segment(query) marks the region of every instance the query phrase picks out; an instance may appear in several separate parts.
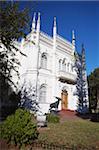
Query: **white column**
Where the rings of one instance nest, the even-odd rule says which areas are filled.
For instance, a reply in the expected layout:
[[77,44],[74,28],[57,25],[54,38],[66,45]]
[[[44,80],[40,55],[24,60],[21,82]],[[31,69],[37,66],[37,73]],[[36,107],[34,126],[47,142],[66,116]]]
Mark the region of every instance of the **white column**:
[[53,32],[53,46],[52,59],[52,69],[53,77],[52,90],[52,95],[55,96],[56,96],[55,93],[55,86],[56,82],[55,84],[56,80],[56,38],[57,32],[56,21],[56,17],[54,17],[54,21]]
[[36,99],[38,100],[39,97],[37,96],[39,95],[38,86],[39,72],[39,63],[40,59],[39,61],[40,48],[39,42],[40,32],[40,13],[38,13],[38,17],[36,31],[36,44],[37,58],[37,71],[36,84]]

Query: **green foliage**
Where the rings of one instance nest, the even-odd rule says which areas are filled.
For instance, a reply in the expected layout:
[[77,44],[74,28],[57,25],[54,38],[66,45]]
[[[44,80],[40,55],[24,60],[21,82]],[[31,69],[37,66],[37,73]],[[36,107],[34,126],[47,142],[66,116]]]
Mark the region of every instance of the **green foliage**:
[[[16,113],[14,112],[18,109],[20,102],[21,97],[20,96],[20,92],[16,93],[14,92],[10,92],[12,93],[8,96],[7,94],[6,97],[8,97],[4,99],[5,104],[1,105],[1,111],[0,116],[1,120],[5,120],[7,116],[12,115],[10,114]],[[5,93],[6,95],[6,92]]]
[[78,106],[77,111],[80,113],[84,113],[88,112],[88,106],[89,108],[88,103],[88,97],[87,99],[88,91],[87,84],[86,69],[85,54],[85,50],[82,44],[82,49],[81,54],[77,52],[75,52],[75,67],[77,75],[76,82],[76,90],[75,95],[79,96],[78,97],[78,101],[77,108]]
[[[18,67],[20,64],[19,60],[16,57],[17,53],[19,52],[19,53],[24,55],[15,43],[15,41],[19,40],[20,38],[25,36],[25,32],[26,32],[25,28],[27,27],[28,23],[28,14],[26,9],[22,11],[19,10],[19,7],[17,3],[13,3],[12,5],[12,2],[2,1],[0,6],[0,49],[1,47],[0,56],[0,78],[2,78],[2,82],[0,82],[0,85],[1,83],[3,88],[4,83],[8,83],[15,86],[14,82],[12,80],[12,70],[19,78]],[[4,91],[4,88],[3,89]]]
[[96,110],[96,113],[93,113],[91,119],[91,121],[95,122],[99,122],[99,110]]
[[25,110],[21,109],[17,109],[14,115],[8,116],[6,120],[0,125],[1,129],[1,138],[5,139],[9,142],[11,142],[15,144],[16,145],[22,146],[24,144],[28,144],[32,142],[34,142],[32,141],[38,138],[38,133],[36,124],[31,121],[31,116],[29,112]]
[[47,117],[47,121],[51,123],[59,123],[60,119],[59,116],[52,114],[48,114]]
[[29,84],[25,82],[24,83],[21,88],[20,91],[21,100],[20,103],[20,107],[25,108],[35,113],[38,111],[39,107],[38,102],[36,100],[36,91],[34,86],[30,83]]
[[96,68],[88,77],[89,92],[90,105],[90,109],[94,109],[98,108],[99,110],[99,68]]
[[[0,4],[1,4],[0,7],[0,97],[1,109],[3,110],[5,106],[8,110],[10,104],[9,99],[9,95],[13,90],[13,86],[16,87],[17,87],[17,82],[15,85],[15,83],[12,79],[12,74],[16,76],[19,80],[19,73],[18,71],[20,63],[17,56],[20,55],[26,55],[22,53],[16,42],[16,41],[25,36],[26,30],[28,26],[29,17],[28,16],[28,12],[26,9],[22,10],[19,9],[18,2],[13,2],[13,4],[12,5],[12,1],[1,1]],[[17,105],[17,102],[14,101],[14,97],[13,99],[13,103],[15,102]],[[6,105],[6,106],[3,105],[7,104]],[[8,108],[6,107],[7,105],[8,107]],[[3,115],[5,115],[4,112]],[[11,92],[10,90],[11,88]]]
[[11,43],[13,40],[17,40],[21,37],[25,35],[25,31],[28,24],[27,24],[29,17],[27,15],[27,9],[25,9],[21,11],[20,12],[18,2],[14,2],[12,6],[12,2],[8,1],[10,2],[6,2],[2,1],[1,3],[0,16],[1,16],[0,19],[1,20],[0,24],[1,22],[0,27],[1,27],[0,29],[1,39],[4,45],[8,48],[13,44]]

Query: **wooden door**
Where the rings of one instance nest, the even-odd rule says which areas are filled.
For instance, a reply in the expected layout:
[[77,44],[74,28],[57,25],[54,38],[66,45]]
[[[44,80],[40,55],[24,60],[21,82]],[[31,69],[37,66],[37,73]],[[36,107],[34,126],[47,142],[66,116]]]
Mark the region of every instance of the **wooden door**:
[[68,95],[67,91],[62,91],[61,95],[62,103],[61,102],[62,106],[62,109],[66,110],[68,107]]

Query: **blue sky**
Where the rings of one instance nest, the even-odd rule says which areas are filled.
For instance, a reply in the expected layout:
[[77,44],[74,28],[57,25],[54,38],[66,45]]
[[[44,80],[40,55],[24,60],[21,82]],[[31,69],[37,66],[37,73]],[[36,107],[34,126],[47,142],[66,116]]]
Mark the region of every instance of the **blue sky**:
[[21,1],[20,3],[21,9],[27,7],[29,8],[29,14],[31,19],[32,19],[33,13],[36,12],[40,12],[41,14],[41,30],[51,35],[52,35],[53,17],[56,16],[57,20],[58,34],[62,36],[68,40],[71,41],[71,32],[73,28],[75,30],[76,40],[76,46],[78,51],[80,52],[81,50],[81,45],[83,42],[86,52],[86,60],[87,74],[91,74],[89,73],[95,69],[93,68],[99,67],[99,2],[97,1],[92,1],[88,2],[84,1],[80,2],[76,2],[58,1],[52,1],[48,2],[44,1],[43,2],[33,1],[29,1],[25,2]]

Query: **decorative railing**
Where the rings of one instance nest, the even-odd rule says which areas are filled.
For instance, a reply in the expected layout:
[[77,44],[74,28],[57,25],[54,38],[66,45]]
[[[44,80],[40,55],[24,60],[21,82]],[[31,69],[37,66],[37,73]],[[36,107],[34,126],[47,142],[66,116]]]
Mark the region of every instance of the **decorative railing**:
[[77,78],[76,74],[68,72],[67,72],[60,70],[58,73],[58,77],[62,79],[67,80],[74,81],[75,83],[76,79],[76,76]]

